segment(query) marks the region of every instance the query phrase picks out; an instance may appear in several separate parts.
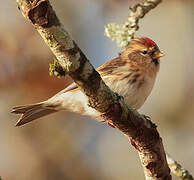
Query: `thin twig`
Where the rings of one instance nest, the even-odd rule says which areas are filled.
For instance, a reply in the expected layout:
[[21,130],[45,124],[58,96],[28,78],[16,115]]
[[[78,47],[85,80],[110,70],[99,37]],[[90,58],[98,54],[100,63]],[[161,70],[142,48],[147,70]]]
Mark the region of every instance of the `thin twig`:
[[162,0],[148,0],[143,3],[140,3],[134,6],[135,7],[130,7],[130,11],[127,22],[126,22],[123,24],[118,25],[114,23],[112,23],[108,24],[105,28],[105,35],[112,39],[112,40],[116,40],[117,45],[123,48],[129,44],[131,40],[132,39],[133,39],[135,34],[139,28],[139,20],[145,16],[149,11],[155,8],[158,4],[162,2]]
[[166,152],[166,156],[169,167],[170,168],[172,173],[178,177],[183,180],[193,180],[193,176],[189,173],[189,171],[184,168],[176,161]]

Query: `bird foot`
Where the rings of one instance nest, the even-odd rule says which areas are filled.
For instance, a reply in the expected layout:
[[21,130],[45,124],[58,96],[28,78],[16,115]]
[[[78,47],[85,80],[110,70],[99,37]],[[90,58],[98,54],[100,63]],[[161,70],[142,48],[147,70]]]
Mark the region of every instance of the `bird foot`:
[[147,120],[151,121],[151,120],[150,116],[149,116],[142,114],[143,117]]
[[147,122],[145,123],[152,128],[157,128],[157,125],[151,121],[151,118],[149,116],[142,114],[143,118],[145,118]]
[[131,145],[133,146],[138,150],[137,146],[134,140],[132,139],[130,139]]
[[109,122],[107,123],[110,127],[115,128],[115,126]]

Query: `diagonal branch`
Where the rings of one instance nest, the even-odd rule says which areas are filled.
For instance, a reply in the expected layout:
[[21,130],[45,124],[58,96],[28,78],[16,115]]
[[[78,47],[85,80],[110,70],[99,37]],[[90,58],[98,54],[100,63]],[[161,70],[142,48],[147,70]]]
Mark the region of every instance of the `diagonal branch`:
[[145,175],[151,179],[171,179],[170,171],[166,159],[161,137],[160,137],[155,125],[148,121],[137,112],[126,105],[123,98],[112,92],[109,88],[103,81],[100,76],[95,70],[86,57],[69,35],[60,22],[50,4],[48,0],[16,0],[18,6],[25,18],[29,20],[34,26],[57,58],[62,70],[71,76],[78,85],[82,91],[88,98],[89,105],[97,110],[105,121],[110,122],[131,139],[135,148],[138,150],[144,171]]

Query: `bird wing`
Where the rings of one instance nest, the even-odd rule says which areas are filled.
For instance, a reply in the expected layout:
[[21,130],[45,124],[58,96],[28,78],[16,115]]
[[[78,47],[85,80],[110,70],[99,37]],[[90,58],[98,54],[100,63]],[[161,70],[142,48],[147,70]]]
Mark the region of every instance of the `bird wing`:
[[126,61],[124,61],[119,57],[117,58],[116,58],[112,60],[110,60],[105,63],[99,67],[98,66],[97,70],[102,77],[107,75],[111,75],[113,72],[114,71],[117,69],[118,69],[118,67],[124,66],[126,63]]
[[[111,76],[112,72],[116,69],[119,67],[117,66],[121,66],[126,64],[126,62],[122,61],[120,57],[116,58],[112,60],[110,60],[105,63],[96,69],[99,74],[100,74],[102,78],[107,75]],[[75,91],[80,89],[79,88],[75,82],[73,82],[73,83],[69,85],[69,86],[58,93],[55,95],[57,96],[64,93],[71,91]]]
[[64,89],[59,92],[54,96],[52,97],[58,96],[64,93],[75,90],[79,90],[79,89],[76,83],[74,82],[72,83]]

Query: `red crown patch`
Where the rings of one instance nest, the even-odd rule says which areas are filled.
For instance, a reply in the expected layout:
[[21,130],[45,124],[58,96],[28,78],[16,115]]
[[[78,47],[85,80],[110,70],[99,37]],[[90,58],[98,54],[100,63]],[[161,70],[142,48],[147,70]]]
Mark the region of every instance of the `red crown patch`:
[[156,43],[152,40],[148,38],[143,39],[145,40],[145,45],[149,47],[153,47],[156,46]]

